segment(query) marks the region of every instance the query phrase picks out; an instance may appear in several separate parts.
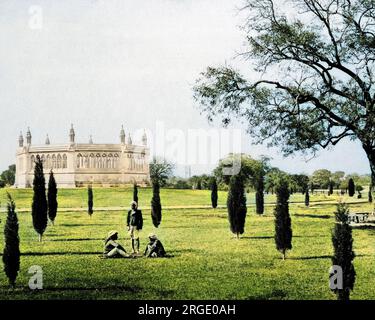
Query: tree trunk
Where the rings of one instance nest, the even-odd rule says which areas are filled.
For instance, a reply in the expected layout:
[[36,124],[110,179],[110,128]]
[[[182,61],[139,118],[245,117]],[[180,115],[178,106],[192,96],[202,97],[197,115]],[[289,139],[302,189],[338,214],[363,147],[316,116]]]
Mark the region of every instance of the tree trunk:
[[365,151],[369,161],[371,174],[371,179],[369,193],[369,202],[372,202],[372,189],[375,184],[375,148],[374,148],[370,146],[363,145],[363,147]]
[[[368,202],[371,203],[373,202],[372,192],[373,186],[372,180],[371,182],[369,187],[368,198]],[[370,178],[373,180],[375,178]]]
[[40,233],[38,238],[39,242],[43,241],[42,240],[42,235]]

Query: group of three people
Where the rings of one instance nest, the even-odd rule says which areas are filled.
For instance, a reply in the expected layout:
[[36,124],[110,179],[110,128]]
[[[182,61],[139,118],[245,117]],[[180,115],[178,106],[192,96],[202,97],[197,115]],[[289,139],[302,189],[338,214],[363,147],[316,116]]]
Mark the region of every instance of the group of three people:
[[[130,257],[135,254],[139,255],[140,245],[139,235],[139,231],[143,229],[143,221],[142,212],[138,208],[137,202],[133,201],[131,204],[131,210],[128,211],[127,222],[128,231],[131,239],[132,249],[132,255],[129,255],[126,251],[124,247],[120,245],[117,241],[119,232],[115,230],[112,230],[109,232],[105,241],[104,256],[106,258],[116,258],[123,257],[125,258]],[[166,253],[163,246],[161,242],[155,234],[149,234],[149,241],[143,254],[147,257],[164,257]]]

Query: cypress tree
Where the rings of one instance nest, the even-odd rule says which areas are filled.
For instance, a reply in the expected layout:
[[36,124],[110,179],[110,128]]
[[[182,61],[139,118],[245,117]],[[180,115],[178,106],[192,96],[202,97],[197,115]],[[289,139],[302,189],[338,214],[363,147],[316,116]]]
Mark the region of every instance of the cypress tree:
[[329,196],[333,194],[333,192],[334,186],[332,181],[329,182],[329,187],[328,194]]
[[229,189],[227,201],[228,215],[230,225],[230,229],[239,239],[239,235],[244,233],[244,229],[247,211],[245,189],[243,179],[240,175],[235,175],[230,178]]
[[256,213],[260,215],[262,215],[264,212],[264,177],[262,176],[261,175],[258,179],[256,186]]
[[353,290],[355,281],[356,274],[353,263],[352,263],[355,257],[355,253],[353,251],[353,246],[352,229],[349,223],[348,215],[349,211],[347,205],[343,203],[339,203],[337,206],[337,211],[335,212],[336,222],[332,235],[332,241],[334,250],[334,254],[332,260],[333,265],[339,266],[342,268],[343,280],[343,288],[334,290],[338,300],[349,300],[350,296],[350,291]]
[[307,187],[305,194],[305,206],[308,207],[309,207],[310,201],[309,191]]
[[218,202],[218,188],[217,184],[216,179],[215,177],[212,178],[211,187],[211,200],[212,208],[217,208]]
[[57,198],[57,192],[58,192],[56,183],[52,169],[50,172],[48,186],[47,199],[48,197],[48,216],[53,226],[56,217],[58,205]]
[[289,190],[287,178],[283,176],[280,176],[276,183],[276,190],[277,202],[274,213],[275,217],[275,238],[276,246],[277,250],[281,252],[284,261],[286,255],[286,251],[292,249],[292,236],[291,219],[289,213]]
[[138,189],[136,181],[133,185],[133,201],[135,201],[138,205]]
[[90,183],[88,186],[88,213],[90,217],[92,216],[93,212],[93,193],[92,186]]
[[158,181],[154,181],[152,185],[153,190],[153,194],[151,202],[151,215],[153,224],[156,228],[160,225],[162,217],[162,209],[160,197],[160,185]]
[[353,179],[351,177],[348,182],[348,192],[350,197],[353,197],[355,193],[355,184]]
[[197,186],[197,190],[202,190],[202,186],[201,179],[198,179]]
[[43,163],[39,155],[36,158],[34,172],[33,189],[34,193],[33,195],[32,210],[32,214],[33,226],[35,230],[39,235],[39,241],[42,241],[42,236],[47,226],[48,218],[47,212],[48,208],[46,194],[45,179],[43,169]]
[[169,163],[165,160],[154,158],[150,166],[150,176],[152,184],[153,194],[151,201],[151,216],[154,226],[157,227],[160,225],[162,218],[162,209],[160,195],[160,187],[166,184],[167,179],[172,175],[173,165]]
[[4,229],[4,234],[5,244],[2,258],[4,266],[4,271],[9,281],[10,286],[14,288],[16,279],[20,268],[20,260],[19,237],[18,232],[19,226],[18,221],[17,214],[15,210],[15,203],[8,192],[7,217]]

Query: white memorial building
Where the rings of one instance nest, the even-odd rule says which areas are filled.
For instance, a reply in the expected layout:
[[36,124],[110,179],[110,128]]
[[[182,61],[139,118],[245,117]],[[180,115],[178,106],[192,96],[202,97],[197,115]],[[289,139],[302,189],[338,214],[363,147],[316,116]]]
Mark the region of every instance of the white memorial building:
[[83,186],[90,184],[97,186],[116,186],[135,183],[142,185],[149,183],[149,149],[147,146],[147,137],[144,132],[141,145],[137,145],[133,144],[130,134],[126,137],[123,127],[120,133],[120,143],[116,144],[94,144],[91,137],[89,143],[79,143],[75,141],[75,132],[72,124],[69,135],[69,143],[63,144],[51,144],[48,134],[44,145],[33,145],[30,129],[28,129],[26,136],[26,144],[21,132],[19,139],[19,145],[16,155],[16,172],[15,187],[20,188],[25,188],[32,187],[34,172],[35,159],[39,155],[43,162],[46,179],[48,183],[48,174],[52,170],[56,180],[57,186],[61,188],[71,188]]

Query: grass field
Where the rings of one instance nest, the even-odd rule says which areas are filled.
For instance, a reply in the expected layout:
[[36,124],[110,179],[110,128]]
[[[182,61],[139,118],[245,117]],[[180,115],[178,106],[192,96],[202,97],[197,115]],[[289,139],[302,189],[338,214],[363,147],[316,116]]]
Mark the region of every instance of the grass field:
[[[21,246],[21,269],[15,290],[9,290],[4,272],[0,272],[0,299],[336,299],[328,287],[328,270],[331,264],[330,256],[332,252],[331,231],[334,223],[333,212],[335,207],[332,203],[316,202],[306,209],[303,204],[294,203],[290,205],[294,235],[293,246],[286,261],[282,261],[275,248],[273,236],[274,232],[272,204],[266,207],[266,214],[260,217],[254,214],[254,209],[250,206],[246,224],[245,233],[241,239],[234,239],[228,229],[226,209],[164,209],[162,225],[157,232],[171,257],[163,259],[148,259],[144,258],[105,260],[100,258],[104,238],[108,230],[115,229],[120,230],[120,240],[129,251],[130,243],[124,228],[125,211],[95,212],[91,219],[85,212],[59,212],[55,226],[49,226],[41,244],[37,240],[37,234],[33,231],[30,212],[19,213]],[[352,299],[375,299],[375,262],[374,228],[354,229],[355,265],[358,277]],[[209,191],[162,190],[163,206],[209,205]],[[95,204],[102,206],[127,206],[131,199],[131,189],[95,189]],[[86,189],[59,190],[59,207],[85,207]],[[28,268],[33,265],[42,266],[44,274],[44,290],[32,291],[28,288]],[[20,208],[31,207],[31,190],[10,190]],[[144,210],[144,229],[141,234],[141,247],[145,246],[148,232],[153,231],[149,210]],[[365,210],[372,211],[372,205],[362,202],[351,204],[351,211]],[[141,206],[149,205],[150,189],[140,189]],[[322,195],[310,197],[312,201],[328,200]],[[0,192],[1,205],[5,206],[4,189]],[[5,215],[2,211],[0,229],[4,227]],[[302,200],[301,195],[294,195],[291,202]],[[3,252],[3,233],[0,237],[0,252]],[[221,193],[220,203],[225,204],[225,193]],[[273,196],[269,196],[266,202],[273,202]],[[253,201],[253,195],[249,195],[249,204]]]
[[[163,201],[162,205],[166,207],[173,206],[187,207],[190,206],[203,206],[210,205],[210,192],[206,190],[189,190],[161,189],[161,197]],[[128,207],[132,197],[132,188],[94,188],[94,205],[97,207]],[[59,208],[87,208],[87,188],[78,188],[76,189],[60,189],[58,193]],[[33,189],[0,189],[0,207],[5,208],[7,199],[6,192],[10,193],[14,199],[18,208],[31,208]],[[139,188],[139,203],[140,207],[150,206],[152,192],[151,188]],[[320,193],[310,197],[310,202],[319,201],[332,201],[338,197],[330,197]],[[226,205],[226,192],[219,191],[218,205]],[[298,193],[291,196],[291,202],[304,202],[304,196]],[[265,203],[275,203],[275,195],[265,195]],[[251,205],[255,203],[255,199],[254,194],[249,194],[248,199],[248,204]],[[354,197],[349,200],[355,202],[358,200]]]

